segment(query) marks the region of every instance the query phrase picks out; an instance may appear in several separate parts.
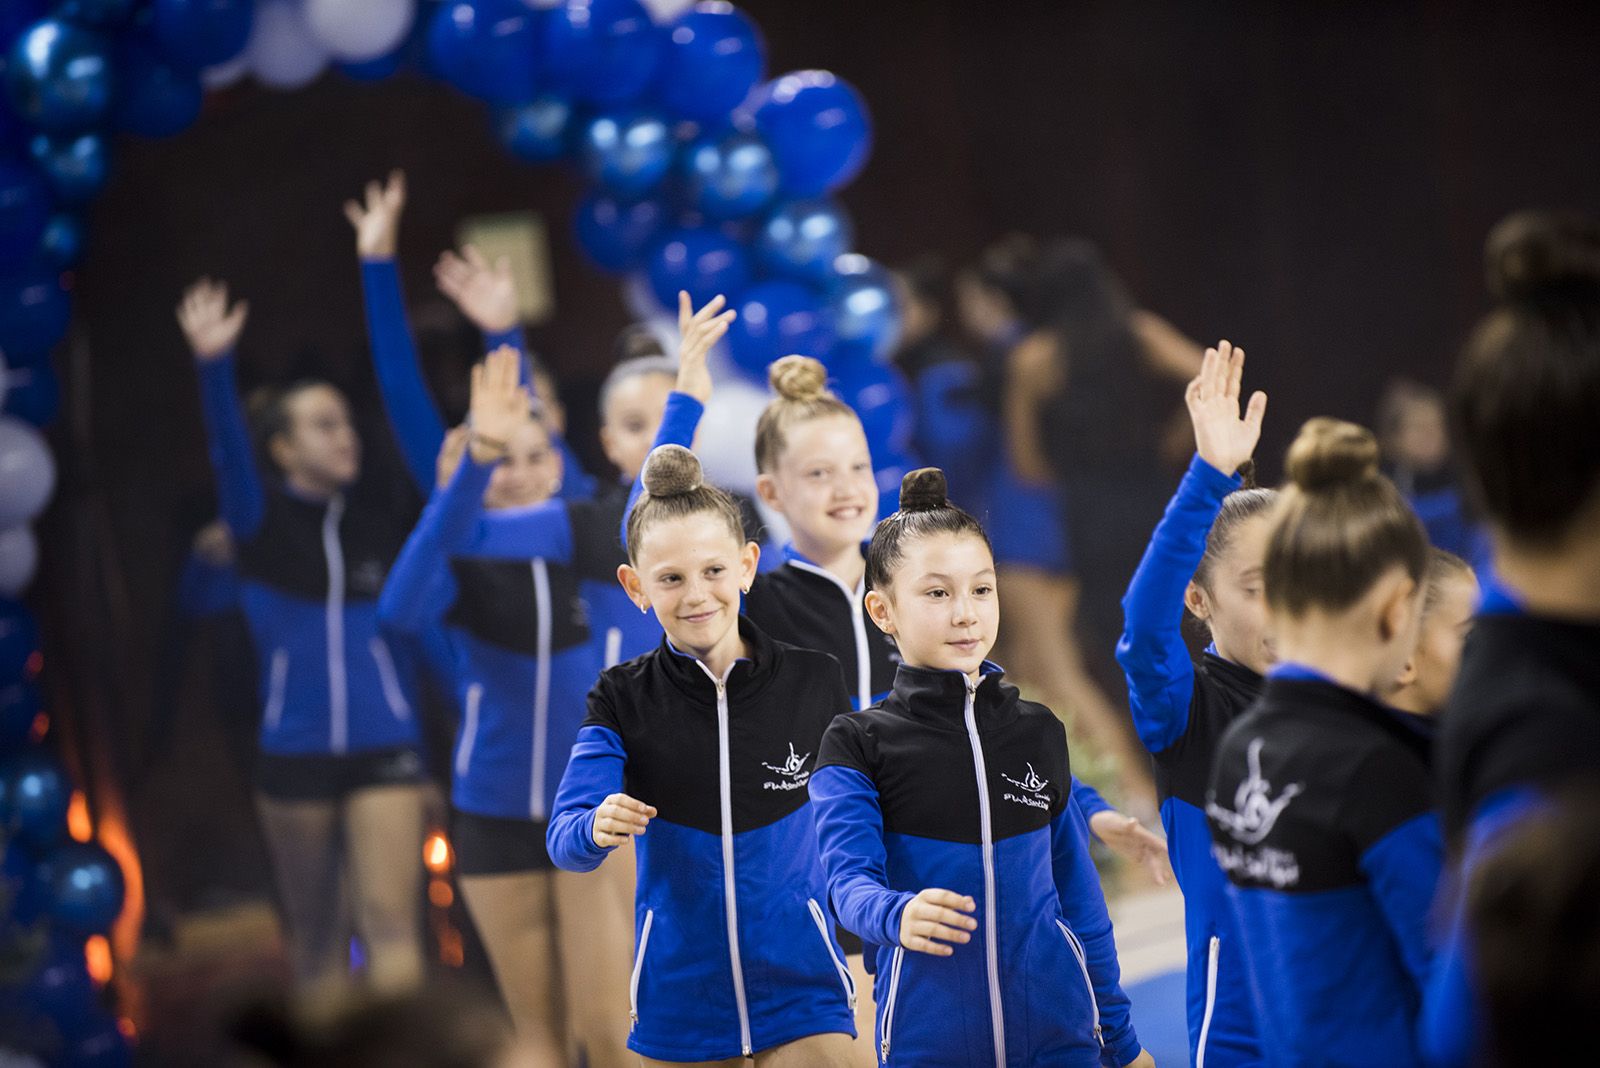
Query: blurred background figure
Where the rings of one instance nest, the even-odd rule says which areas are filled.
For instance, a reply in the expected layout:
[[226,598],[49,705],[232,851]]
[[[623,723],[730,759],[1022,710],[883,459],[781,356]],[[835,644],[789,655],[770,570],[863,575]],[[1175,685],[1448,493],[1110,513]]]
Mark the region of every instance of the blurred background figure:
[[1452,552],[1478,567],[1487,567],[1489,546],[1486,537],[1470,513],[1461,489],[1450,446],[1444,395],[1438,390],[1406,377],[1390,380],[1379,399],[1375,415],[1375,427],[1383,454],[1385,471],[1419,514],[1434,546]]

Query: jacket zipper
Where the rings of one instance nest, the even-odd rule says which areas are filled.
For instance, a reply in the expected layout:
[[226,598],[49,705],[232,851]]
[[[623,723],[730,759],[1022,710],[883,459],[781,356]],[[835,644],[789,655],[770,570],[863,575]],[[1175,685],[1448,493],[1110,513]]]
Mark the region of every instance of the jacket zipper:
[[975,716],[976,683],[967,678],[964,716],[973,757],[978,789],[984,895],[984,924],[987,979],[996,1068],[1006,1068],[1006,1055],[1003,1012],[999,977],[997,917],[991,808],[985,762]]
[[277,730],[281,722],[287,680],[288,654],[286,649],[279,648],[274,651],[271,661],[268,698],[264,713],[264,720],[268,730]]
[[621,627],[611,627],[607,629],[605,637],[603,667],[608,669],[620,662],[622,634]]
[[531,562],[536,614],[536,672],[533,715],[532,764],[529,811],[533,820],[547,819],[545,797],[547,750],[548,713],[551,669],[551,603],[548,570],[545,560],[536,557]]
[[1104,1049],[1104,1041],[1097,999],[1087,965],[1086,954],[1081,943],[1064,922],[1057,920],[1057,925],[1067,940],[1076,960],[1088,994],[1092,1010],[1093,1032],[1098,1044]]
[[1220,948],[1220,938],[1214,934],[1209,939],[1204,1013],[1198,1039],[1195,1063],[1195,1068],[1204,1068],[1210,1027],[1212,1022],[1216,995]]
[[855,1011],[857,996],[853,980],[848,967],[835,952],[829,931],[829,924],[821,907],[815,899],[807,898],[808,907],[828,955],[840,978],[851,1012]]
[[455,772],[458,777],[465,777],[468,773],[479,725],[480,706],[484,687],[479,683],[474,683],[466,690],[463,729],[455,760]]
[[653,920],[653,909],[647,911],[640,933],[638,948],[630,980],[629,994],[631,1029],[638,1027],[638,989]]
[[902,964],[905,951],[902,946],[896,946],[892,958],[887,996],[884,1001],[884,1013],[880,1051],[880,1059],[882,1063],[887,1064],[891,1048],[892,1038],[892,1030],[895,1014]]
[[380,682],[391,711],[396,718],[403,721],[409,718],[411,711],[399,684],[398,676],[391,653],[383,639],[375,635],[369,640],[369,649],[377,666]]
[[818,575],[830,581],[844,594],[851,610],[857,662],[858,711],[864,710],[872,705],[871,670],[869,655],[869,643],[863,605],[865,591],[864,580],[853,590],[831,572],[804,561],[791,560],[793,566]]
[[701,661],[695,661],[714,683],[716,688],[719,744],[719,776],[721,829],[725,909],[731,970],[740,1029],[742,1057],[752,1056],[752,1045],[738,934],[732,808],[729,705],[727,697],[726,680],[734,665],[719,679]]
[[330,721],[330,749],[337,754],[347,753],[349,742],[348,699],[343,611],[345,594],[345,564],[339,536],[339,527],[344,509],[343,496],[336,495],[327,503],[322,529],[322,540],[326,563],[328,584],[325,611]]

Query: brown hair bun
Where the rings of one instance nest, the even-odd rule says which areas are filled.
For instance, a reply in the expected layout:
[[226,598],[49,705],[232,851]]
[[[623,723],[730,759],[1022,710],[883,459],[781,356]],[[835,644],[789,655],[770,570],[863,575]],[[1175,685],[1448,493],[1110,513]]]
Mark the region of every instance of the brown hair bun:
[[697,490],[704,484],[703,471],[699,460],[690,450],[680,445],[666,444],[656,448],[647,457],[641,476],[644,488],[651,498],[659,499],[685,495]]
[[1300,490],[1310,493],[1324,492],[1371,479],[1379,474],[1379,448],[1375,437],[1368,429],[1355,424],[1326,417],[1317,417],[1305,423],[1289,450],[1286,459],[1286,474]]
[[905,513],[930,511],[948,506],[948,487],[946,478],[941,469],[930,467],[911,471],[903,477],[899,499],[899,510]]

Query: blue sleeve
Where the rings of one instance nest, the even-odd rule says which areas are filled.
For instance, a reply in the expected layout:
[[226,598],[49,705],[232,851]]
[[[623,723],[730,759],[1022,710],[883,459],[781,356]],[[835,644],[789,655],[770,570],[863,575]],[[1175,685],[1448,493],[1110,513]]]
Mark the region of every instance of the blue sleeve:
[[481,499],[495,465],[476,463],[469,454],[464,455],[449,484],[434,493],[392,567],[385,582],[378,604],[379,619],[385,626],[416,635],[443,616],[455,598],[455,584],[447,564],[454,544],[461,540],[481,510]]
[[830,764],[813,772],[807,786],[815,812],[818,838],[833,911],[840,923],[865,941],[884,946],[898,946],[901,914],[915,892],[896,892],[888,887],[881,811],[877,790],[865,774],[854,768]]
[[393,259],[363,259],[361,266],[366,317],[375,372],[389,421],[406,466],[420,493],[429,494],[436,480],[436,460],[445,436],[444,422],[429,393],[406,318],[398,270]]
[[239,594],[236,571],[230,567],[216,567],[191,554],[184,564],[179,578],[178,603],[184,615],[197,619],[220,615],[239,606]]
[[596,809],[612,794],[622,792],[626,757],[621,738],[615,731],[603,726],[586,724],[579,730],[554,800],[553,813],[548,826],[546,844],[551,859],[559,867],[567,871],[586,872],[596,869],[612,849],[596,845],[593,836],[593,823]]
[[1114,811],[1114,807],[1101,796],[1096,789],[1072,776],[1071,797],[1076,802],[1086,821],[1094,815],[1104,811]]
[[1432,950],[1429,935],[1429,916],[1439,884],[1443,853],[1442,835],[1437,814],[1429,811],[1402,824],[1367,849],[1360,857],[1360,866],[1390,930],[1400,948],[1402,959],[1420,995],[1430,983]]
[[1196,456],[1157,526],[1123,600],[1125,627],[1115,653],[1127,679],[1131,711],[1140,739],[1150,752],[1160,752],[1176,742],[1186,730],[1193,692],[1194,668],[1181,631],[1184,593],[1204,553],[1206,538],[1225,497],[1240,485],[1238,477],[1223,474]]
[[1089,853],[1089,834],[1086,818],[1072,799],[1051,822],[1053,873],[1062,914],[1083,948],[1100,1015],[1103,1042],[1102,1063],[1119,1068],[1138,1057],[1141,1046],[1131,1020],[1131,1004],[1120,984],[1120,971],[1112,928],[1098,874]]
[[233,357],[229,353],[221,358],[198,363],[203,416],[207,432],[211,462],[217,477],[220,512],[237,539],[248,540],[258,531],[265,513],[265,494],[252,452],[248,433],[237,395]]
[[524,560],[539,557],[553,563],[568,564],[574,559],[575,551],[570,514],[565,500],[553,498],[525,508],[480,511],[475,520],[454,543],[451,550],[454,555]]
[[[657,434],[652,444],[652,450],[666,444],[677,444],[687,448],[691,447],[694,436],[704,412],[704,405],[696,398],[674,390],[669,394]],[[627,547],[627,519],[643,490],[643,465],[631,489],[622,519],[621,537],[623,549]]]

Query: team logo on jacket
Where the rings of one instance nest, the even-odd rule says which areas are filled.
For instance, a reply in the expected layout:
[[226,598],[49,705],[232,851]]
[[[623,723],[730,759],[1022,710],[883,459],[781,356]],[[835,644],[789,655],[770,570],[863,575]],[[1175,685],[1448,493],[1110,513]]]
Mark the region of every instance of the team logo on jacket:
[[1304,783],[1286,784],[1276,797],[1272,797],[1272,783],[1262,776],[1260,755],[1265,739],[1257,738],[1250,743],[1247,752],[1247,775],[1236,787],[1233,810],[1222,807],[1210,796],[1206,808],[1208,817],[1239,844],[1235,846],[1213,845],[1213,855],[1224,871],[1249,881],[1268,884],[1281,888],[1297,884],[1299,876],[1298,860],[1292,852],[1274,848],[1255,849],[1271,832],[1279,818],[1294,798],[1304,791]]
[[1005,800],[1034,808],[1048,809],[1050,803],[1045,793],[1049,785],[1049,780],[1040,777],[1030,763],[1026,763],[1027,773],[1021,780],[1002,773],[1001,777],[1015,788],[1016,792],[1006,791],[1002,795]]
[[763,783],[763,789],[769,790],[788,791],[804,787],[809,780],[809,771],[805,770],[805,765],[812,754],[798,755],[791,741],[788,746],[788,756],[782,763],[777,765],[763,762],[763,766],[779,777],[777,781],[769,780]]
[[382,561],[375,559],[369,559],[361,562],[350,570],[348,584],[351,591],[375,596],[381,592],[385,581],[386,569]]

